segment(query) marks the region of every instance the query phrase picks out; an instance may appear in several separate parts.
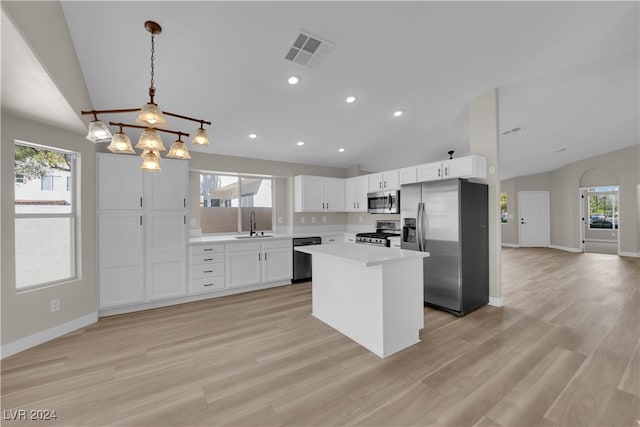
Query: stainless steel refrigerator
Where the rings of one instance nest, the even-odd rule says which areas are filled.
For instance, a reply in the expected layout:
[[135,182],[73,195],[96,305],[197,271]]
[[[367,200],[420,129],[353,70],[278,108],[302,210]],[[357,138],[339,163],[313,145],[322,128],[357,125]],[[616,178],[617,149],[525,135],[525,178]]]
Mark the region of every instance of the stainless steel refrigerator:
[[430,252],[430,257],[424,259],[424,299],[425,303],[460,316],[464,315],[488,303],[489,284],[488,239],[488,188],[486,184],[475,183],[460,179],[448,179],[400,186],[402,197],[401,202],[402,248]]

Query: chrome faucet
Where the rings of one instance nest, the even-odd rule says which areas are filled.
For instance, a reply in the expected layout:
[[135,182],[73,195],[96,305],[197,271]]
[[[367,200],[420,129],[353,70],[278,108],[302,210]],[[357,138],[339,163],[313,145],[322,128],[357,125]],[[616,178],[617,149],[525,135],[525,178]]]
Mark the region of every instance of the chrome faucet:
[[254,211],[252,210],[250,214],[250,236],[257,235],[256,228],[256,215]]

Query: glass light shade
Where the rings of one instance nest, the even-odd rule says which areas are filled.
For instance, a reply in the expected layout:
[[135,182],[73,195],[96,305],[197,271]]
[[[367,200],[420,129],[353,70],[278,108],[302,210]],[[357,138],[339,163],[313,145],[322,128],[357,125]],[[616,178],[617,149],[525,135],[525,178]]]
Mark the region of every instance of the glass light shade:
[[145,150],[141,156],[143,160],[140,169],[145,171],[156,172],[161,172],[160,161],[160,157],[158,156],[156,151],[150,150]]
[[113,137],[108,127],[100,120],[96,120],[89,123],[88,129],[87,139],[94,143],[98,143],[107,142],[111,141]]
[[135,122],[152,127],[162,127],[167,125],[166,119],[164,117],[162,112],[157,105],[150,103],[146,103],[141,109],[138,117]]
[[188,147],[184,143],[184,142],[178,139],[173,144],[170,148],[168,153],[165,157],[180,159],[190,159],[191,157],[189,153]]
[[163,144],[162,140],[160,136],[156,130],[152,128],[149,128],[144,130],[141,134],[138,142],[135,148],[146,150],[167,151]]
[[107,149],[114,153],[125,154],[136,154],[133,148],[130,140],[128,136],[123,133],[119,132],[114,135],[112,140]]
[[206,130],[202,128],[196,129],[196,133],[191,143],[195,145],[210,146],[210,143]]

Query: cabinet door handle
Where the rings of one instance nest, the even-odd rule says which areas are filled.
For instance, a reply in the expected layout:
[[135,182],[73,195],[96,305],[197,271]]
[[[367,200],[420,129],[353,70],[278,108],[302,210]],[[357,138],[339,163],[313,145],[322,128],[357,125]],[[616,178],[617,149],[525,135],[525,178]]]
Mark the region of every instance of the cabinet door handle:
[[143,199],[144,198],[140,197],[140,206],[142,209],[143,205]]
[[186,225],[186,214],[184,217],[183,223],[184,221],[184,225]]
[[442,169],[438,168],[438,177],[441,177],[441,170]]
[[384,181],[383,186],[385,188],[387,188],[387,183],[388,182]]
[[215,284],[211,283],[206,284],[203,286],[207,287],[212,286]]
[[359,202],[357,202],[357,208],[359,208]]
[[258,261],[261,261],[261,253],[258,253]]
[[354,210],[356,207],[356,203],[354,201]]
[[264,254],[264,258],[266,262],[267,260],[267,254],[269,253],[265,252]]
[[186,207],[186,198],[183,198],[183,207],[187,208]]
[[204,261],[213,261],[213,258],[205,258]]
[[205,248],[203,251],[205,252],[212,251],[214,250],[211,248]]
[[382,186],[382,181],[380,181],[379,183],[379,187],[381,190]]
[[326,208],[329,209],[329,204],[327,201]]
[[140,217],[140,226],[144,225],[143,224],[142,214]]
[[445,167],[444,173],[446,177],[447,175],[448,177],[448,167]]
[[206,273],[211,273],[214,271],[212,270],[206,270],[202,272]]

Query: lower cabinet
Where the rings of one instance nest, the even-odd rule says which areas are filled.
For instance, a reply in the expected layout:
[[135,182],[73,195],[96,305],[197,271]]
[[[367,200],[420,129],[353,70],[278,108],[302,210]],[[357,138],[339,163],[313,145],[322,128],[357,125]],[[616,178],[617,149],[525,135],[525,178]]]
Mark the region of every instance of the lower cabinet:
[[189,294],[195,294],[218,291],[222,290],[226,288],[225,277],[225,261],[224,244],[209,244],[205,245],[197,245],[191,246],[189,251],[190,265],[190,269]]
[[146,292],[148,301],[154,300],[185,296],[187,292],[186,228],[186,216],[180,211],[174,212],[151,213],[146,216],[147,220],[145,236],[146,236],[147,259],[146,282]]
[[227,288],[237,288],[279,281],[289,281],[292,276],[292,243],[290,239],[284,240],[261,241],[234,243],[227,244],[226,262],[227,270]]
[[144,273],[144,248],[143,217],[141,212],[134,212],[122,213],[115,213],[101,214],[98,219],[98,226],[99,244],[98,251],[100,255],[98,276],[99,282],[99,302],[100,308],[107,308],[144,302],[145,298]]

